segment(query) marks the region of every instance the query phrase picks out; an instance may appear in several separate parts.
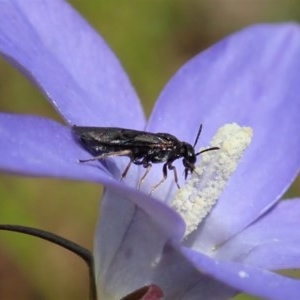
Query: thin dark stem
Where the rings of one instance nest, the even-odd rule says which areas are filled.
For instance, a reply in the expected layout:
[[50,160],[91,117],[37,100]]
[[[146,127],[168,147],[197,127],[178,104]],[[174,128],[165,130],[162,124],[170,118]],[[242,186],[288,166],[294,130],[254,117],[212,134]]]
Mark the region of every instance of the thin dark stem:
[[94,267],[93,256],[90,250],[87,249],[69,240],[57,235],[50,232],[26,226],[5,224],[0,224],[0,230],[4,230],[8,231],[17,232],[37,237],[43,239],[60,246],[72,252],[81,258],[85,261],[87,265],[89,270],[90,290],[90,300],[97,300],[96,289],[94,271]]

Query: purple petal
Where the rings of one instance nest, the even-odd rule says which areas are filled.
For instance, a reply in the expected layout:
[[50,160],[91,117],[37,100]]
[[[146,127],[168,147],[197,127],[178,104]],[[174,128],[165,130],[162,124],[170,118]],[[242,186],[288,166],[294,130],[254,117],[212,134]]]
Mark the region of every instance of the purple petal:
[[[269,208],[284,192],[298,173],[300,165],[300,124],[299,120],[300,102],[299,94],[300,62],[300,28],[294,24],[285,25],[267,25],[253,26],[230,36],[193,59],[180,69],[162,93],[152,115],[148,129],[155,131],[167,131],[188,142],[193,143],[199,124],[204,123],[203,135],[201,137],[201,145],[207,145],[212,136],[221,125],[233,122],[252,127],[254,131],[254,137],[251,146],[247,150],[237,170],[230,180],[226,189],[212,213],[208,217],[203,227],[199,228],[198,240],[210,248],[225,241],[248,225]],[[201,248],[200,242],[194,247]]]
[[113,190],[107,189],[103,198],[100,213],[99,221],[95,238],[95,263],[98,292],[101,299],[109,299],[113,294],[113,298],[120,298],[141,287],[150,282],[155,266],[161,255],[165,242],[171,239],[181,240],[184,230],[184,224],[182,219],[171,209],[163,203],[138,192],[133,190],[124,192],[125,191],[115,189]]
[[184,257],[190,260],[197,267],[199,271],[204,273],[234,288],[246,293],[266,299],[279,300],[284,299],[295,300],[299,299],[300,287],[300,281],[261,269],[242,264],[227,261],[215,260],[198,252],[185,248],[179,249]]
[[47,0],[39,1],[38,5],[28,5],[27,1],[17,0],[2,0],[0,4],[0,52],[5,58],[19,69],[37,85],[45,94],[56,108],[69,123],[78,125],[115,126],[138,128],[144,128],[144,116],[137,97],[125,72],[117,59],[105,42],[69,4],[60,0]]
[[238,261],[242,261],[243,263],[265,269],[288,269],[300,267],[300,233],[299,229],[300,211],[300,199],[296,200],[282,201],[268,213],[235,237],[225,244],[218,250],[217,255],[219,258]]
[[171,245],[166,245],[161,259],[155,270],[154,281],[160,286],[164,293],[166,299],[173,299],[196,300],[200,299],[213,300],[217,299],[220,300],[226,300],[230,299],[237,294],[236,290],[231,288],[225,284],[206,275],[205,273],[199,272],[194,263],[187,259]]
[[71,134],[70,128],[48,119],[31,116],[14,115],[1,113],[0,118],[0,169],[11,172],[24,174],[34,176],[45,176],[66,178],[109,183],[116,182],[107,170],[100,163],[92,167],[87,167],[83,164],[78,163],[78,159],[87,157],[87,152],[82,149],[75,141]]

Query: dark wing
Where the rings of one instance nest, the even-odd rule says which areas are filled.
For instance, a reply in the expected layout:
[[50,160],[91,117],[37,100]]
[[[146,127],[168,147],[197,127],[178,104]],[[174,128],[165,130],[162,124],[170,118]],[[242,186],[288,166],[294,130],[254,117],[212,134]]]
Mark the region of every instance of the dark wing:
[[133,143],[137,146],[163,148],[167,147],[171,147],[178,142],[177,138],[176,137],[169,134],[163,133],[158,133],[140,132],[140,134],[136,135],[133,139]]
[[163,133],[157,133],[157,134],[141,131],[136,130],[113,127],[89,127],[73,126],[72,130],[77,137],[82,141],[94,144],[98,143],[104,146],[115,146],[127,148],[130,147],[147,147],[151,148],[156,147],[160,148],[161,147],[171,146],[178,141],[175,136],[169,134]]

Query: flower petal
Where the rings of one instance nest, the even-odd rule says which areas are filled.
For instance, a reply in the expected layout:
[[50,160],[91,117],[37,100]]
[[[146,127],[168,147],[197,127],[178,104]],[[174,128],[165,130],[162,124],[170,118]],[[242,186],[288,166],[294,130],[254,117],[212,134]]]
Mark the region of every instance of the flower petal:
[[44,0],[30,6],[26,1],[18,0],[2,0],[0,4],[0,52],[5,58],[19,69],[41,89],[67,121],[71,124],[101,126],[115,126],[135,128],[144,128],[144,116],[136,94],[127,76],[119,62],[105,42],[69,4],[61,0]]
[[[150,283],[155,266],[161,255],[165,242],[170,239],[174,239],[178,240],[182,238],[184,231],[184,223],[177,213],[161,202],[147,196],[137,191],[129,190],[125,192],[121,189],[106,189],[100,211],[100,216],[95,239],[95,271],[99,298],[108,299],[118,299],[143,286]],[[159,286],[159,283],[152,282]]]
[[300,268],[300,233],[299,229],[300,211],[300,199],[295,200],[282,201],[269,212],[262,217],[228,242],[221,246],[217,253],[217,257],[228,260],[240,261],[246,264],[269,270],[273,269],[283,269]]
[[77,144],[71,134],[70,128],[48,119],[31,116],[25,116],[0,113],[0,169],[11,172],[24,174],[34,176],[45,176],[75,179],[87,181],[106,182],[116,182],[107,170],[100,164],[94,167],[87,167],[82,164],[78,163],[78,159],[87,157],[88,154]]
[[[268,25],[252,26],[225,39],[184,65],[171,80],[162,93],[153,112],[148,129],[154,131],[158,130],[173,133],[181,139],[193,143],[200,122],[204,124],[201,145],[208,145],[212,136],[222,124],[235,122],[253,128],[254,134],[253,140],[215,208],[208,217],[203,227],[199,228],[198,240],[210,248],[223,242],[252,222],[269,208],[284,192],[298,173],[300,165],[300,124],[299,120],[300,102],[299,94],[300,62],[300,31],[298,26],[294,24]],[[197,249],[203,247],[196,242]]]
[[164,293],[166,299],[196,300],[200,299],[213,300],[217,299],[220,300],[226,300],[230,299],[237,294],[237,291],[217,280],[208,276],[204,273],[199,271],[192,261],[185,257],[175,248],[171,245],[167,244],[164,250],[163,255],[155,270],[154,281],[160,286]]
[[197,267],[199,271],[204,273],[236,289],[264,299],[280,300],[285,299],[295,300],[299,299],[300,287],[300,281],[293,279],[265,270],[249,266],[250,265],[241,264],[227,261],[215,260],[198,252],[185,248],[178,249],[185,258],[189,259]]

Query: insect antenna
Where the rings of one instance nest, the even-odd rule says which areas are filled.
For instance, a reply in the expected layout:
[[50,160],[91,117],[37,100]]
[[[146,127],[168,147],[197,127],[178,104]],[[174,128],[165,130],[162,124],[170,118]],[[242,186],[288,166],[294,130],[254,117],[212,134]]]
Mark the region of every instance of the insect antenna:
[[216,150],[219,150],[221,148],[217,147],[210,147],[212,148],[207,148],[202,150],[195,154],[197,157],[200,153],[201,154],[205,152]]
[[[213,147],[205,149],[204,149],[194,155],[198,156],[198,155],[208,151],[218,150],[221,148],[217,147]],[[196,137],[193,147],[194,149],[199,139],[202,129],[203,126],[202,125],[201,123]]]
[[196,137],[193,147],[194,149],[196,145],[200,136],[202,129],[202,125],[201,123]]

